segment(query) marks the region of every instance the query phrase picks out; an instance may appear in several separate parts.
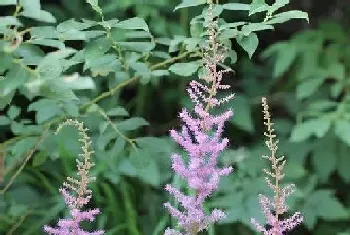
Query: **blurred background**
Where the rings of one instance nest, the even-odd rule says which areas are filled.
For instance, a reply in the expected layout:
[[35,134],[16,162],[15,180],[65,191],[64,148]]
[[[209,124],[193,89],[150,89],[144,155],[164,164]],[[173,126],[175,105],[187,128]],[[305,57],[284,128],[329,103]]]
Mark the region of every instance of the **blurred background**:
[[[291,234],[336,235],[350,235],[350,4],[349,0],[292,0],[284,10],[299,9],[309,13],[310,22],[295,20],[279,25],[272,31],[259,32],[259,46],[251,60],[236,42],[232,42],[232,47],[237,53],[238,61],[230,67],[235,71],[224,79],[232,86],[236,98],[226,106],[234,110],[235,115],[227,126],[225,134],[231,141],[230,149],[222,155],[221,164],[234,165],[235,173],[221,180],[220,189],[207,203],[208,210],[217,207],[222,208],[229,214],[225,220],[208,231],[209,235],[254,235],[249,218],[255,217],[262,221],[257,195],[269,192],[264,183],[262,170],[266,162],[260,157],[267,153],[263,137],[263,124],[260,101],[263,95],[269,99],[277,134],[280,140],[279,154],[287,157],[286,182],[295,182],[298,191],[290,198],[291,211],[301,210],[305,217],[305,223]],[[93,192],[93,205],[100,208],[102,214],[98,216],[97,222],[86,226],[105,229],[108,234],[152,235],[163,234],[164,229],[174,223],[161,204],[172,199],[164,190],[164,184],[171,182],[181,185],[181,181],[172,175],[169,157],[172,152],[181,151],[168,137],[168,130],[180,127],[178,111],[189,103],[185,89],[189,81],[197,76],[193,73],[184,76],[175,72],[169,74],[160,69],[163,76],[147,76],[120,89],[112,96],[99,103],[106,111],[110,119],[105,120],[92,106],[83,112],[77,102],[43,100],[37,97],[31,100],[23,92],[14,94],[10,105],[2,105],[0,121],[0,141],[5,163],[5,177],[0,187],[7,189],[0,196],[0,234],[43,234],[41,229],[44,224],[52,224],[66,213],[58,189],[67,175],[73,175],[75,170],[75,157],[80,152],[75,129],[66,128],[56,136],[52,135],[57,123],[49,127],[48,135],[44,139],[40,135],[48,123],[58,118],[74,116],[84,121],[90,130],[96,153],[93,173],[99,179],[91,185]],[[114,18],[122,20],[137,16],[145,19],[153,36],[158,42],[158,59],[150,61],[155,64],[179,55],[181,39],[191,36],[190,20],[202,12],[202,8],[197,7],[174,10],[181,0],[123,0],[113,1],[101,0],[100,5],[106,20]],[[120,82],[121,73],[109,73],[105,68],[85,71],[80,65],[75,65],[65,72],[67,80],[77,73],[93,77],[84,84],[88,89],[76,91],[83,101],[97,97]],[[60,0],[41,0],[41,7],[52,14],[59,23],[73,18],[99,20],[100,16],[84,1]],[[249,21],[259,21],[263,17],[258,14],[248,18],[247,12],[225,10],[221,16],[226,22]],[[64,44],[77,50],[98,46],[85,41],[71,40]],[[116,122],[126,138],[122,138],[111,131],[111,122]],[[1,7],[1,16],[12,15],[15,7]],[[135,156],[132,143],[136,143],[140,156]],[[47,53],[53,50],[49,47],[43,47],[42,51]],[[28,21],[27,25],[36,26],[40,23]],[[137,55],[133,54],[125,60],[132,61]],[[95,83],[94,89],[89,89],[91,79]],[[194,59],[185,57],[179,61],[189,61]],[[221,4],[237,1],[220,0]],[[4,56],[1,63],[7,62]],[[129,115],[134,118],[123,119]]]

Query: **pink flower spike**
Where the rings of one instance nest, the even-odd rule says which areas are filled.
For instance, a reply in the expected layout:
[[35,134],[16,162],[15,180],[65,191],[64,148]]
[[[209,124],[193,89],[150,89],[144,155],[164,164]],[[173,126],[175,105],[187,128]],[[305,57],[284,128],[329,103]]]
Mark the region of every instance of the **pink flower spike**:
[[89,150],[91,142],[90,139],[86,133],[87,129],[83,128],[83,123],[81,123],[76,120],[69,119],[58,127],[57,133],[64,125],[72,125],[78,128],[80,138],[79,140],[82,144],[83,153],[79,155],[84,159],[81,160],[77,159],[78,179],[67,177],[67,181],[63,183],[63,187],[59,189],[59,191],[63,197],[66,205],[70,212],[72,218],[66,219],[60,219],[57,224],[57,228],[55,228],[45,225],[43,229],[46,233],[53,235],[101,235],[105,232],[101,230],[90,232],[85,231],[80,228],[80,223],[84,221],[89,221],[91,222],[95,220],[95,216],[100,213],[99,209],[83,210],[83,207],[89,203],[92,197],[91,190],[87,188],[87,184],[91,182],[93,178],[89,175],[89,171],[93,165],[91,161],[91,154],[94,152]]
[[186,160],[179,154],[172,154],[172,168],[177,175],[181,177],[186,181],[191,195],[186,195],[174,186],[170,185],[166,185],[166,189],[179,203],[181,208],[176,208],[168,202],[164,204],[171,216],[177,219],[182,231],[179,231],[169,228],[165,231],[165,235],[192,235],[197,234],[225,217],[224,212],[218,209],[214,209],[211,213],[206,214],[204,210],[205,199],[218,189],[219,183],[221,176],[228,176],[232,171],[232,167],[219,168],[218,163],[218,157],[227,147],[230,141],[226,138],[222,138],[225,124],[233,114],[230,109],[221,114],[216,116],[212,114],[208,111],[231,99],[233,94],[218,100],[216,96],[219,90],[227,90],[231,86],[222,84],[221,85],[223,74],[229,70],[223,70],[217,69],[226,57],[225,48],[222,44],[218,42],[218,26],[217,22],[214,18],[214,3],[209,3],[209,22],[207,26],[209,37],[207,41],[208,44],[205,49],[203,61],[204,67],[204,75],[200,78],[201,82],[195,80],[191,81],[187,90],[190,98],[194,104],[194,108],[191,110],[184,109],[178,114],[183,123],[181,131],[171,130],[170,135],[185,151],[187,156]]
[[293,229],[303,221],[303,217],[301,213],[297,212],[292,216],[282,221],[281,216],[288,211],[288,206],[286,203],[286,198],[292,194],[295,190],[295,185],[291,184],[281,187],[281,181],[284,176],[283,172],[286,161],[283,156],[281,157],[277,157],[278,142],[274,133],[273,124],[271,121],[271,116],[266,98],[262,98],[262,102],[264,117],[264,124],[266,127],[266,132],[263,134],[267,137],[266,145],[271,152],[271,156],[264,156],[264,158],[269,160],[272,163],[270,169],[263,169],[267,176],[265,179],[268,187],[274,192],[274,196],[270,198],[264,195],[259,195],[259,201],[261,210],[265,216],[267,225],[270,225],[266,229],[258,223],[255,219],[251,219],[251,224],[255,227],[257,231],[262,233],[265,235],[284,235],[284,233]]

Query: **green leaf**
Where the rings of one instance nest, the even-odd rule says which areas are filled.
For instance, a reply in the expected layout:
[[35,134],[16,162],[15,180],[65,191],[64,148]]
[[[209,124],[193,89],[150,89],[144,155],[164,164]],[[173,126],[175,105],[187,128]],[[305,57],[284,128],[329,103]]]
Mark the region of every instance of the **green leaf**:
[[333,154],[337,152],[337,150],[334,139],[326,138],[321,138],[316,144],[314,148],[314,150],[311,156],[311,162],[321,180],[321,182],[327,182],[328,179],[330,175],[336,168],[337,161],[337,157]]
[[41,10],[40,13],[39,17],[34,18],[35,20],[48,23],[56,23],[57,20],[56,19],[51,13],[47,11]]
[[61,33],[60,34],[60,39],[65,41],[72,40],[87,40],[87,37],[85,32],[74,29],[70,30],[68,30]]
[[5,126],[10,124],[11,123],[11,119],[5,116],[0,116],[0,126]]
[[0,98],[1,96],[0,103],[0,109],[4,109],[6,105],[7,107],[8,103],[9,105],[15,93],[15,91],[12,91],[8,94],[4,96],[1,95],[1,88],[0,90]]
[[328,100],[320,100],[309,104],[308,108],[306,109],[312,111],[310,112],[323,113],[327,111],[336,108],[337,104],[338,103]]
[[229,29],[222,30],[220,33],[219,38],[221,41],[228,40],[234,38],[236,38],[238,36],[239,32],[237,29],[233,29],[227,28]]
[[155,137],[138,137],[140,138],[136,138],[135,141],[138,145],[139,146],[144,149],[146,148],[151,149],[148,151],[152,152],[159,153],[169,153],[171,149],[171,147],[168,142],[164,139]]
[[137,170],[131,163],[129,159],[123,159],[119,165],[118,164],[118,169],[122,175],[134,177],[135,176],[137,176]]
[[22,25],[20,21],[15,17],[11,16],[7,16],[3,17],[0,17],[0,33],[4,33],[5,30],[7,26],[11,26],[12,25],[16,26],[20,26]]
[[32,148],[37,143],[38,139],[38,137],[27,137],[25,138],[20,140],[14,144],[11,150],[12,155],[14,155],[16,159],[16,157],[21,156]]
[[42,151],[40,152],[34,156],[32,164],[35,168],[36,167],[40,166],[46,162],[47,158],[47,154],[44,152]]
[[57,59],[52,56],[48,55],[42,60],[38,66],[37,70],[38,70],[40,77],[46,79],[44,80],[52,79],[56,78],[60,76],[63,70],[62,64],[61,64],[60,60]]
[[137,30],[138,29],[143,30],[149,32],[149,29],[147,24],[143,18],[136,17],[123,21],[121,21],[114,25],[114,27],[125,29],[133,30]]
[[229,10],[233,10],[238,11],[242,10],[244,11],[248,11],[250,10],[250,6],[249,4],[235,3],[227,3],[229,4],[224,4],[223,7],[224,9]]
[[100,135],[97,141],[97,145],[98,149],[102,150],[106,148],[106,147],[110,142],[112,140],[118,137],[118,133],[117,133],[111,129],[107,129],[107,128],[109,124],[106,122],[100,124]]
[[112,45],[112,42],[106,38],[101,38],[89,43],[88,44],[84,50],[84,57],[86,61],[91,61],[102,56],[107,52],[109,51]]
[[152,35],[151,33],[147,31],[134,30],[122,29],[118,28],[112,30],[112,38],[117,41],[119,42],[122,41],[128,41],[135,40],[140,41],[140,39],[152,39]]
[[53,79],[51,80],[45,81],[45,82],[40,88],[40,93],[41,95],[50,99],[58,100],[62,100],[71,99],[78,100],[78,99],[73,92],[69,85],[61,79]]
[[[12,204],[10,208],[9,209],[9,216],[18,217],[19,217],[24,214],[28,211],[28,206],[23,204],[15,203],[17,204]],[[16,190],[17,192],[20,190]],[[27,192],[29,191],[23,190]],[[12,193],[11,190],[10,192]],[[27,187],[26,189],[28,189]],[[22,192],[23,194],[23,191]]]
[[17,65],[10,68],[10,69],[5,76],[5,78],[0,80],[0,96],[1,98],[8,95],[13,91],[19,87],[26,83],[26,82],[29,78],[29,75],[27,71],[21,66]]
[[62,42],[57,40],[47,39],[34,39],[30,41],[32,44],[37,45],[47,46],[56,48],[60,49],[64,49],[65,48],[65,44]]
[[101,14],[103,13],[101,8],[99,7],[98,0],[86,0],[87,3],[91,5],[92,9],[98,13]]
[[327,72],[329,75],[329,77],[338,79],[339,80],[344,80],[346,75],[345,75],[346,73],[344,64],[338,63],[334,63],[329,66]]
[[166,45],[169,45],[169,51],[170,53],[173,52],[179,51],[181,44],[185,39],[185,37],[183,36],[178,36],[174,38],[175,39],[170,40],[170,45],[169,42],[166,42]]
[[106,29],[109,29],[115,26],[115,24],[116,24],[120,21],[116,19],[112,19],[110,20],[99,22],[97,22],[97,23]]
[[252,1],[254,2],[250,5],[249,13],[249,17],[250,16],[257,13],[267,11],[269,10],[269,5],[268,5],[263,1],[259,1],[260,0],[256,1]]
[[137,76],[141,76],[141,83],[144,84],[148,83],[151,77],[151,71],[148,66],[147,64],[140,62],[134,62],[136,63],[131,63],[130,66],[135,72],[136,77]]
[[319,89],[324,82],[325,78],[326,77],[315,77],[317,78],[306,79],[308,80],[301,82],[303,83],[298,84],[296,91],[296,95],[298,99],[302,99],[310,97],[313,94]]
[[149,151],[146,149],[140,148],[136,148],[138,149],[133,149],[133,150],[130,154],[129,158],[131,163],[137,170],[137,176],[144,182],[153,186],[159,186],[161,181],[160,175],[160,171],[157,163],[154,158],[151,157]]
[[[299,179],[305,176],[307,172],[303,165],[301,164],[296,163],[292,162],[290,162],[286,165],[285,172],[286,178],[291,179]],[[290,157],[289,155],[288,157]]]
[[[20,47],[18,49],[17,47],[16,53],[18,53],[20,57],[23,57],[22,61],[24,64],[31,65],[38,65],[42,60],[45,56],[44,52],[37,46],[36,45],[26,44],[22,43]],[[37,76],[37,74],[34,75]]]
[[114,108],[108,111],[107,114],[109,116],[129,116],[129,114],[126,110],[125,108],[121,107],[116,107],[118,108]]
[[112,147],[108,152],[107,154],[112,158],[116,159],[118,158],[120,153],[125,149],[126,144],[126,140],[124,138],[120,137],[118,137]]
[[174,11],[179,10],[177,9],[185,8],[189,7],[196,6],[204,4],[208,3],[207,2],[207,0],[183,0],[182,3],[175,7]]
[[142,126],[149,125],[149,123],[142,118],[138,117],[134,117],[129,119],[128,119],[124,121],[117,123],[117,126],[120,130],[127,131],[135,130]]
[[146,183],[147,183],[153,186],[159,186],[161,182],[160,173],[159,167],[158,167],[157,163],[154,158],[149,158],[149,160],[148,164],[143,167],[138,169],[137,172],[139,178]]
[[59,34],[56,29],[55,27],[49,26],[43,26],[41,27],[32,27],[30,32],[32,37],[32,39],[57,39],[59,38]]
[[187,51],[192,51],[196,50],[196,49],[199,44],[201,40],[197,38],[188,38],[184,40],[184,44],[186,48]]
[[350,122],[346,120],[337,120],[335,123],[335,133],[339,139],[343,141],[346,144],[350,146]]
[[252,56],[256,50],[258,46],[259,42],[257,35],[254,33],[249,34],[251,35],[245,36],[244,36],[236,38],[237,42],[248,54],[251,59]]
[[331,124],[330,120],[328,120],[323,118],[320,118],[316,119],[312,119],[302,123],[295,126],[292,132],[290,140],[294,142],[299,142],[307,139],[313,135],[314,135],[319,138],[323,137],[329,129]]
[[332,221],[339,220],[343,220],[349,218],[349,214],[342,204],[339,201],[330,190],[318,190],[313,193],[308,199],[313,201],[313,203],[315,206],[315,211],[317,215],[326,220]]
[[57,31],[61,33],[66,32],[73,31],[71,30],[79,31],[87,29],[93,26],[97,25],[97,23],[92,21],[90,21],[78,22],[73,19],[72,19],[65,21],[61,23],[57,26]]
[[263,52],[262,57],[264,58],[271,57],[274,52],[276,55],[275,63],[274,68],[274,77],[277,78],[282,76],[291,66],[295,60],[297,56],[298,48],[295,44],[291,43],[278,43],[274,45],[273,45]]
[[305,221],[304,221],[307,228],[312,229],[316,224],[318,217],[328,220],[332,221],[339,220],[344,220],[348,218],[349,214],[344,207],[333,194],[330,190],[317,190],[310,195],[306,198],[307,200],[302,210],[304,213]]
[[293,11],[289,11],[277,14],[270,20],[265,23],[268,24],[278,24],[286,22],[292,19],[306,19],[309,23],[309,18],[307,13],[302,11],[296,10],[291,10]]
[[59,113],[60,109],[56,101],[47,99],[40,99],[40,100],[33,103],[29,105],[28,109],[29,113],[31,111],[36,111],[36,120],[38,124],[40,124],[46,121],[55,116]]
[[153,42],[118,42],[118,45],[124,49],[125,50],[129,50],[137,52],[149,52],[153,50],[155,46],[155,43]]
[[199,69],[200,65],[199,63],[195,62],[191,62],[187,63],[176,63],[172,65],[169,67],[169,71],[170,71],[180,76],[184,76],[187,77],[192,75]]
[[16,5],[17,4],[17,0],[1,0],[0,3],[0,5]]
[[232,64],[236,63],[238,58],[237,53],[237,52],[231,49],[227,51],[227,53],[230,59],[231,64]]
[[131,163],[135,168],[140,169],[146,166],[150,163],[151,159],[149,152],[146,150],[138,148],[133,148],[131,152],[130,153],[129,158]]
[[152,76],[157,77],[169,76],[169,74],[168,70],[153,70],[151,73]]
[[232,103],[233,103],[234,110],[236,110],[234,115],[231,119],[232,124],[233,123],[240,128],[248,132],[252,132],[254,131],[254,127],[252,118],[252,114],[251,107],[247,98],[243,96],[240,95],[236,95],[234,99]]
[[21,111],[21,109],[19,107],[15,106],[10,106],[9,110],[7,112],[7,116],[12,120],[19,116],[19,115]]
[[101,71],[110,72],[116,70],[114,69],[121,65],[120,64],[120,63],[116,56],[117,55],[110,54],[106,54],[102,56],[100,56],[91,60],[87,60],[85,64],[84,65],[84,71],[88,70],[86,69],[91,69],[93,72],[94,70]]
[[95,89],[96,87],[94,80],[90,77],[83,77],[78,75],[80,74],[76,73],[70,76],[65,76],[62,81],[65,85],[67,87],[74,90],[82,90],[91,89]]
[[79,109],[78,105],[77,105],[73,103],[69,101],[71,100],[69,100],[65,102],[63,106],[63,109],[68,116],[74,117],[78,117],[79,115]]
[[26,17],[35,18],[39,18],[41,13],[41,9],[40,0],[19,0],[19,4],[23,7],[23,12],[20,14]]
[[273,26],[262,23],[250,23],[248,24],[243,26],[241,30],[244,36],[248,36],[253,32],[265,30],[270,30],[275,28]]

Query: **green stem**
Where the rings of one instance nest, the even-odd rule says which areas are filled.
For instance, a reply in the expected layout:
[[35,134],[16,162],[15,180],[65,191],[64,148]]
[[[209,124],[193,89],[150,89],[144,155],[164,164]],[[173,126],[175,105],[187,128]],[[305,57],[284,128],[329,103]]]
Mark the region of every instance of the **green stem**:
[[133,139],[131,139],[124,135],[112,121],[104,111],[102,108],[99,108],[99,112],[107,121],[112,127],[115,132],[124,139],[131,145],[133,149],[137,151],[136,145],[135,144],[135,140]]

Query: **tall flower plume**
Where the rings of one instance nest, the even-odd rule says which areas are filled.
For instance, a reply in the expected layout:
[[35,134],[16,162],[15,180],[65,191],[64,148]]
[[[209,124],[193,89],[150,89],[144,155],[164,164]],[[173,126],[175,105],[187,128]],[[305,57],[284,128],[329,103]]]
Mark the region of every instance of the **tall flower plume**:
[[76,120],[69,119],[59,126],[56,132],[56,135],[65,125],[71,125],[77,127],[80,138],[79,140],[82,144],[82,149],[83,153],[79,155],[82,160],[76,159],[78,173],[77,171],[78,178],[67,177],[67,181],[63,183],[63,187],[60,188],[60,192],[64,198],[66,204],[70,211],[72,218],[68,219],[60,219],[58,223],[58,227],[54,228],[46,225],[44,227],[44,231],[49,234],[54,235],[100,235],[104,234],[104,231],[87,232],[80,228],[80,223],[83,221],[94,221],[96,215],[100,213],[99,209],[85,210],[82,208],[89,203],[92,197],[91,190],[86,186],[95,179],[89,175],[90,168],[94,165],[91,161],[91,155],[95,152],[90,150],[91,143],[90,138],[87,134],[88,129],[84,128],[83,123]]
[[300,212],[296,212],[290,217],[286,219],[281,219],[281,216],[288,211],[288,206],[286,203],[286,198],[292,194],[295,189],[295,185],[291,184],[281,187],[281,180],[285,177],[283,172],[286,162],[283,156],[278,158],[276,155],[278,147],[278,141],[274,132],[273,125],[266,98],[262,98],[262,102],[264,117],[264,124],[268,130],[264,132],[264,136],[267,138],[265,143],[272,155],[263,157],[271,162],[271,170],[263,169],[267,176],[265,178],[268,187],[272,189],[274,194],[273,198],[270,198],[264,195],[259,195],[259,200],[262,212],[263,212],[266,218],[266,227],[259,224],[255,219],[251,219],[251,222],[257,230],[265,235],[283,235],[287,233],[284,233],[291,230],[303,222],[303,217]]
[[205,71],[205,75],[200,77],[200,81],[191,81],[187,90],[191,99],[195,105],[193,114],[184,108],[179,115],[183,123],[181,131],[170,130],[170,135],[188,154],[189,160],[185,161],[181,155],[176,153],[171,156],[172,160],[172,168],[176,174],[186,180],[189,188],[194,193],[186,196],[181,190],[170,184],[166,185],[166,189],[180,204],[182,209],[176,208],[169,203],[165,203],[165,207],[168,209],[170,214],[177,219],[182,231],[168,228],[165,232],[165,235],[194,235],[201,231],[206,230],[208,226],[216,222],[225,217],[225,213],[219,209],[215,209],[209,214],[204,213],[204,205],[205,199],[211,195],[218,187],[220,177],[228,175],[232,172],[232,167],[220,168],[217,165],[217,159],[219,155],[227,146],[230,141],[226,138],[222,138],[225,123],[233,114],[230,109],[217,116],[210,114],[209,109],[217,106],[233,98],[233,94],[218,100],[216,96],[219,90],[225,90],[230,88],[230,85],[221,85],[223,74],[229,70],[219,70],[217,65],[225,60],[225,48],[217,40],[217,21],[214,20],[213,11],[213,4],[209,3],[209,19],[207,23],[208,37],[203,60]]

